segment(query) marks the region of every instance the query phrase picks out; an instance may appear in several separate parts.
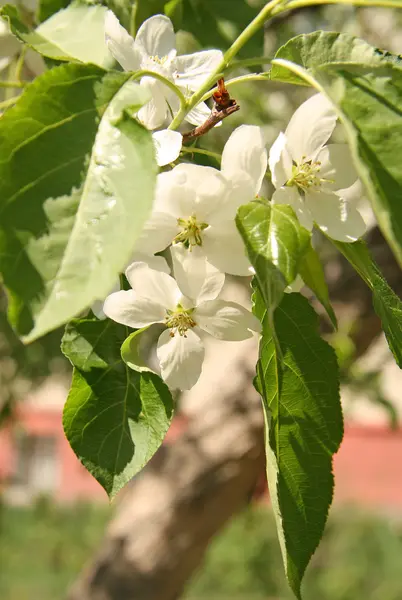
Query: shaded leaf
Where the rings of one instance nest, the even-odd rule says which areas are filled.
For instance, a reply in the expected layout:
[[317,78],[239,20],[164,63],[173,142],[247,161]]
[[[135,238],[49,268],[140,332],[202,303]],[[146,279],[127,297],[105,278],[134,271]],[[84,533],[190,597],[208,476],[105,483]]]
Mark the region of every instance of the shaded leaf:
[[104,488],[111,498],[135,475],[143,468],[161,444],[171,422],[173,409],[172,397],[167,387],[158,376],[150,372],[140,373],[128,368],[120,358],[120,346],[128,334],[128,329],[109,320],[86,319],[72,321],[67,325],[62,344],[62,350],[75,367],[71,389],[64,409],[63,423],[66,436],[79,459]]
[[371,256],[364,242],[361,241],[351,244],[342,243],[331,240],[347,259],[373,292],[373,303],[375,311],[381,320],[383,329],[390,348],[399,367],[402,368],[402,302],[385,280]]
[[324,272],[320,259],[317,253],[311,244],[303,256],[301,260],[299,269],[300,275],[305,283],[314,293],[325,309],[335,329],[337,328],[337,319],[331,304],[330,300]]
[[343,423],[339,392],[339,377],[335,351],[319,337],[317,316],[305,298],[299,294],[285,294],[274,314],[275,335],[279,342],[282,359],[279,355],[264,300],[259,290],[256,290],[254,311],[263,323],[263,331],[260,346],[260,356],[257,367],[257,387],[262,396],[267,430],[266,438],[267,472],[270,491],[287,578],[296,598],[301,598],[300,586],[304,572],[322,536],[333,494],[332,456],[338,450],[343,434]]

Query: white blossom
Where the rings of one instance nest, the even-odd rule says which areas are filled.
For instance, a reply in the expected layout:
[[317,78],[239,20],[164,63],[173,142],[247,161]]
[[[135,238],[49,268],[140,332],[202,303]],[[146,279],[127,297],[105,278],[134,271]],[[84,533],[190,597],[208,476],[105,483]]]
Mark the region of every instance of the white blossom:
[[[134,40],[120,24],[113,12],[107,11],[105,19],[105,35],[106,43],[111,53],[124,70],[129,71],[146,70],[158,73],[178,86],[186,96],[199,88],[220,63],[223,57],[222,53],[218,50],[207,50],[187,55],[177,56],[175,45],[175,36],[173,26],[169,18],[163,15],[156,15],[146,20],[140,27]],[[138,112],[138,118],[151,130],[159,128],[171,112],[176,113],[179,108],[179,101],[177,96],[170,88],[154,78],[148,76],[141,79],[141,85],[147,86],[152,94],[152,99]],[[201,125],[211,113],[206,103],[199,103],[185,118],[194,125]]]
[[115,292],[106,298],[104,305],[104,311],[107,316],[115,321],[133,328],[141,328],[156,323],[162,323],[167,327],[158,339],[157,354],[163,379],[173,389],[190,389],[197,381],[201,373],[204,356],[204,347],[200,334],[202,330],[218,339],[232,341],[244,340],[252,336],[254,331],[260,331],[260,323],[253,314],[240,305],[219,299],[219,295],[224,283],[224,275],[207,262],[199,248],[194,248],[194,253],[190,260],[189,254],[183,244],[178,244],[172,250],[173,263],[176,280],[168,274],[152,269],[144,262],[135,262],[125,271],[132,290]]
[[249,275],[251,267],[242,240],[235,223],[236,212],[239,206],[250,201],[255,196],[255,183],[247,173],[238,169],[235,175],[226,177],[225,169],[221,172],[214,168],[188,164],[180,164],[168,172],[158,175],[153,212],[145,226],[138,244],[138,249],[148,254],[153,254],[164,249],[171,244],[183,243],[191,256],[195,247],[200,247],[210,263],[223,272],[238,275]]
[[[170,269],[165,259],[160,256],[148,256],[135,251],[128,264],[135,262],[146,262],[150,268],[166,273],[170,273]],[[94,314],[98,319],[103,320],[106,318],[103,308],[105,297],[97,300],[92,304],[91,309]],[[120,281],[117,277],[116,280],[110,290],[108,295],[120,290]]]
[[[355,195],[359,193],[359,186],[355,185],[357,177],[347,144],[333,144],[325,145],[335,128],[337,117],[330,102],[320,94],[316,94],[300,106],[291,119],[285,133],[280,134],[269,151],[269,165],[273,184],[276,189],[272,198],[273,204],[287,204],[292,206],[302,225],[311,231],[314,223],[332,238],[346,242],[356,241],[366,231],[363,219],[355,206]],[[239,169],[245,170],[252,176],[256,186],[256,193],[259,194],[262,178],[261,172],[265,159],[265,145],[262,135],[256,135],[256,127],[244,125],[234,131],[226,144],[222,164],[224,168],[234,176]]]

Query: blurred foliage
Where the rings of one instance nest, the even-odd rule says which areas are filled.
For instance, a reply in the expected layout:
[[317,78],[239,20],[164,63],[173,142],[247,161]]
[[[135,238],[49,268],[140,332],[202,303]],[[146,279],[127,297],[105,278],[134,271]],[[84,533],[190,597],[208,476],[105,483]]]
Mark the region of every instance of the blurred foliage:
[[[98,547],[111,511],[107,506],[81,505],[58,507],[43,499],[32,508],[0,507],[0,600],[63,600],[68,586],[75,578],[92,552]],[[402,596],[402,579],[400,571],[400,559],[402,555],[402,523],[352,510],[333,511],[322,544],[306,574],[305,597],[309,600],[400,600]],[[229,525],[226,529],[211,545],[204,565],[189,585],[185,596],[185,600],[291,600],[284,577],[274,521],[269,507],[255,506],[249,508]]]

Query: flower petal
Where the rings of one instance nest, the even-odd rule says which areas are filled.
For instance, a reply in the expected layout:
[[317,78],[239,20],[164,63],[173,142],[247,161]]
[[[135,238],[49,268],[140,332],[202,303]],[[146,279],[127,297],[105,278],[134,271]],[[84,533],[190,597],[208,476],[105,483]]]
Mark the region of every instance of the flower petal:
[[162,377],[169,387],[173,389],[187,390],[194,386],[200,376],[205,353],[204,347],[198,335],[190,329],[182,336],[176,333],[172,338],[169,330],[164,331],[159,338],[157,346],[157,356],[160,363]]
[[366,227],[363,218],[355,207],[350,203],[333,193],[314,192],[305,195],[305,202],[316,224],[330,237],[337,240],[345,242],[353,242],[359,239],[366,231]]
[[357,179],[357,175],[349,148],[347,144],[330,144],[321,149],[316,159],[321,162],[321,168],[319,172],[319,177],[329,181],[324,182],[322,185],[324,189],[333,191],[348,188],[355,184]]
[[151,255],[155,253],[163,250],[172,243],[172,241],[179,232],[179,228],[177,222],[177,218],[168,213],[155,211],[144,225],[140,236],[136,244],[136,251]]
[[134,71],[140,69],[141,56],[134,44],[134,40],[129,34],[124,27],[121,26],[117,18],[112,11],[108,10],[105,16],[105,41],[108,48],[115,60],[122,66],[125,71]]
[[175,309],[181,296],[181,293],[175,280],[169,275],[163,272],[152,269],[145,263],[135,262],[128,267],[125,272],[127,278],[131,286],[138,296],[142,298],[159,304],[168,309]]
[[290,205],[295,212],[301,225],[310,231],[313,227],[313,219],[305,202],[297,190],[294,186],[291,187],[281,187],[275,191],[272,197],[272,204],[283,204]]
[[332,105],[328,99],[321,94],[315,94],[300,106],[295,112],[289,123],[285,133],[289,150],[294,161],[299,162],[304,157],[310,158],[315,157],[317,153],[327,141],[335,128],[337,117]]
[[215,299],[219,294],[224,284],[225,276],[206,260],[205,254],[201,247],[196,246],[190,251],[182,243],[172,246],[171,251],[173,262],[173,269],[175,277],[179,287],[184,295],[193,300],[194,306],[205,301]]
[[144,125],[148,129],[153,130],[161,126],[166,119],[168,108],[164,93],[164,87],[162,83],[151,77],[143,77],[140,82],[140,85],[148,88],[151,94],[151,98],[138,112],[138,118]]
[[[103,298],[104,299],[97,300],[92,304],[91,309],[95,316],[100,320],[105,320],[106,316],[103,310],[103,307],[105,299]],[[120,290],[120,282],[118,278],[109,293],[110,294],[116,292]]]
[[204,232],[203,241],[203,249],[209,262],[222,272],[242,276],[252,275],[251,266],[247,256],[244,244],[240,234],[238,231],[234,220],[222,222],[218,226],[210,227]]
[[239,341],[252,337],[252,331],[258,332],[261,331],[261,325],[258,319],[249,311],[237,303],[220,300],[213,300],[203,303],[197,307],[194,313],[194,319],[199,327],[211,335],[218,339],[232,341]]
[[236,178],[238,171],[244,171],[250,176],[254,184],[254,193],[257,194],[260,190],[267,167],[267,153],[263,136],[262,130],[259,126],[242,125],[234,130],[225,145],[222,156],[221,171],[228,178]]
[[269,153],[269,157],[268,161],[271,174],[272,182],[275,188],[279,188],[285,184],[292,176],[292,159],[287,147],[287,140],[285,134],[281,132],[271,147]]
[[132,290],[124,291],[123,290],[110,294],[106,299],[103,306],[103,310],[106,316],[115,321],[124,325],[134,328],[141,328],[153,323],[164,322],[166,314],[164,306],[157,302],[146,298],[140,297]]
[[151,269],[165,273],[170,274],[170,268],[166,260],[161,256],[149,255],[144,253],[138,252],[134,252],[130,261],[129,266],[134,262],[142,262],[147,264]]
[[163,15],[155,15],[143,22],[138,31],[135,39],[135,43],[142,53],[149,57],[154,56],[162,58],[169,55],[172,50],[175,49],[175,36],[172,23],[169,18]]
[[[211,113],[211,110],[205,102],[201,102],[196,106],[186,115],[185,120],[194,125],[199,126],[203,124],[207,120]],[[217,124],[221,126],[221,123]]]
[[176,82],[179,87],[187,89],[191,91],[196,91],[202,85],[223,59],[223,55],[221,51],[217,50],[208,50],[186,55],[181,55],[176,58],[176,65],[177,71],[176,78]]
[[179,132],[166,129],[152,133],[152,137],[156,153],[156,158],[158,166],[164,166],[176,160],[180,153],[182,145],[182,136]]

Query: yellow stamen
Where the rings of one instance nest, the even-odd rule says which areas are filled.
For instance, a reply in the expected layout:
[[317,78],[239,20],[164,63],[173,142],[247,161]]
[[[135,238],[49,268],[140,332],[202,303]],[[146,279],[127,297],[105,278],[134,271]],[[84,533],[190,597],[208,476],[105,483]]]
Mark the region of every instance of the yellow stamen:
[[176,219],[178,224],[183,230],[174,238],[173,243],[177,243],[182,242],[185,246],[191,250],[193,246],[202,246],[202,231],[208,227],[208,224],[203,222],[198,222],[196,217],[197,216],[193,215],[186,219],[180,218]]
[[194,320],[191,315],[194,311],[194,308],[189,309],[185,309],[179,304],[174,311],[167,310],[167,315],[165,321],[166,326],[171,329],[170,336],[174,337],[175,333],[179,333],[180,336],[186,337],[187,330],[196,326],[196,322]]

